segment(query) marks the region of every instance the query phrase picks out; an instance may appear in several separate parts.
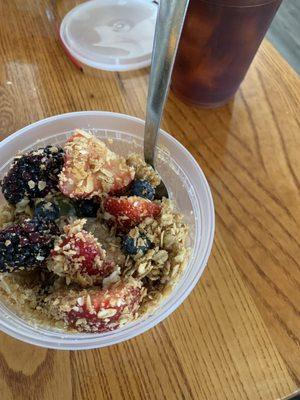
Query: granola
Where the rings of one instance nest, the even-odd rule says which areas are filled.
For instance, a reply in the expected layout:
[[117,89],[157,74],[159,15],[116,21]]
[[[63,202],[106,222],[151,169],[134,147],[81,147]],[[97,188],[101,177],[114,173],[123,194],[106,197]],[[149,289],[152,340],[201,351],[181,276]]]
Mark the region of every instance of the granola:
[[[189,256],[188,241],[188,227],[171,199],[153,199],[155,188],[162,181],[156,171],[137,154],[131,154],[125,158],[116,155],[102,142],[90,133],[78,130],[68,139],[63,149],[56,150],[64,156],[57,186],[38,188],[39,194],[43,189],[46,193],[43,199],[34,197],[34,191],[23,191],[27,195],[16,203],[9,202],[0,206],[0,297],[30,323],[72,332],[103,332],[116,329],[128,322],[142,317],[159,305],[160,301],[169,294],[185,267]],[[42,246],[43,256],[31,262],[37,243]],[[29,166],[34,164],[29,152],[24,157]],[[23,160],[20,154],[14,164],[14,174],[18,169],[18,160]],[[7,182],[24,178],[8,176]],[[47,241],[41,243],[47,233]],[[18,268],[22,263],[26,264],[24,268]],[[39,227],[39,231],[33,231],[35,226]],[[133,188],[139,191],[137,196]],[[34,182],[34,176],[29,180]]]

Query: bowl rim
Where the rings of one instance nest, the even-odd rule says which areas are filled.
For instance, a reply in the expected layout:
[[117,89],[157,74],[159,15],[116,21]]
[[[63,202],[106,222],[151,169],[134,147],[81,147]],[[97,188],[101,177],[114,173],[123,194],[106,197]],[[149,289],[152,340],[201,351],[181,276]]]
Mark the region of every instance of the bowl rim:
[[[59,333],[49,331],[48,336],[42,334],[37,331],[33,333],[27,334],[26,329],[30,329],[35,330],[34,326],[28,324],[25,330],[21,332],[19,326],[11,326],[8,320],[0,319],[0,330],[15,338],[31,344],[37,345],[41,347],[68,350],[80,350],[98,348],[104,347],[122,342],[143,333],[159,323],[170,315],[173,311],[179,307],[188,296],[194,288],[199,280],[206,266],[213,245],[215,226],[215,216],[213,199],[209,185],[203,172],[199,165],[190,152],[176,139],[161,128],[159,133],[169,141],[173,142],[189,160],[200,176],[205,192],[209,209],[208,218],[208,224],[209,234],[207,238],[205,250],[201,256],[197,272],[194,276],[187,289],[183,291],[168,309],[156,316],[152,315],[146,320],[141,320],[140,324],[134,332],[123,332],[129,337],[122,337],[122,328],[112,332],[120,333],[117,338],[108,337],[109,343],[97,343],[100,338],[94,334],[68,334],[64,333],[60,336],[63,343],[53,335]],[[105,117],[128,120],[132,121],[136,125],[144,126],[145,121],[141,119],[131,115],[106,111],[80,111],[55,115],[39,120],[20,129],[8,136],[0,142],[0,151],[4,145],[22,135],[31,129],[62,119],[71,119],[77,116],[82,116]],[[136,321],[125,326],[127,328],[136,323]],[[101,338],[105,339],[106,334],[100,334]],[[84,343],[79,339],[85,339]],[[143,321],[148,321],[144,325]],[[22,319],[16,315],[16,318]],[[200,254],[198,254],[198,262],[199,258]],[[186,267],[188,267],[189,261]]]

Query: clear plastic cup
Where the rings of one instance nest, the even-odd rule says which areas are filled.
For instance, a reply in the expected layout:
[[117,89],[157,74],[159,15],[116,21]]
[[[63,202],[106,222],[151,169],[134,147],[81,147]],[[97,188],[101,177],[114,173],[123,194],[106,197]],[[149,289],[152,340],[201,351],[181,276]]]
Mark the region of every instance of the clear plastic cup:
[[[211,251],[214,233],[214,208],[210,188],[202,171],[192,156],[179,142],[166,132],[161,131],[158,142],[157,168],[168,188],[171,198],[175,200],[179,210],[185,215],[185,220],[190,226],[190,240],[191,254],[186,269],[170,294],[154,311],[140,319],[112,332],[97,334],[67,333],[53,329],[47,329],[30,325],[4,303],[0,301],[0,330],[22,341],[48,348],[72,350],[88,349],[104,347],[130,339],[148,330],[163,320],[179,306],[194,288],[205,268]],[[0,143],[1,160],[0,165],[0,178],[3,177],[17,151],[23,151],[49,144],[56,144],[63,143],[68,135],[76,128],[80,128],[93,131],[97,136],[106,142],[110,139],[108,144],[110,148],[120,154],[126,155],[132,151],[142,153],[144,126],[144,121],[130,116],[107,112],[89,111],[83,112],[71,113],[55,116],[39,121],[20,130],[7,138]]]
[[283,0],[190,0],[187,16],[179,46],[173,73],[172,84],[173,90],[185,101],[193,103],[203,107],[218,107],[223,105],[233,97],[245,76],[250,65],[282,1]]

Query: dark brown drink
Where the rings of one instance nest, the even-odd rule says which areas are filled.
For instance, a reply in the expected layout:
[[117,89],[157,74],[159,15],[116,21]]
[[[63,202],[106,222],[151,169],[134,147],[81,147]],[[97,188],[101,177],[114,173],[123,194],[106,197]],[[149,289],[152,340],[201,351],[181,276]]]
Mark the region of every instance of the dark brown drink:
[[258,48],[282,0],[190,0],[189,7],[180,43],[173,73],[172,87],[175,92],[185,100],[206,107],[215,107],[225,103],[234,95],[243,79]]

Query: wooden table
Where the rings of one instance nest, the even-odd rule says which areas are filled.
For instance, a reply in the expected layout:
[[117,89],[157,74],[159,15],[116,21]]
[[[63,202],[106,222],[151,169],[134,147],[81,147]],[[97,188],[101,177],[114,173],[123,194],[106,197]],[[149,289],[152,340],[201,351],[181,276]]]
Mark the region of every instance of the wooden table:
[[[186,301],[166,320],[150,331],[128,342],[104,349],[80,352],[67,352],[48,350],[24,344],[5,335],[0,334],[0,396],[2,400],[85,399],[195,399],[199,400],[226,399],[274,400],[291,393],[299,386],[300,368],[299,339],[300,328],[299,309],[300,212],[299,203],[300,180],[299,79],[269,43],[265,41],[234,101],[218,110],[201,110],[183,103],[170,93],[163,124],[196,158],[206,175],[213,191],[217,218],[215,244],[207,268],[200,282]],[[75,68],[65,56],[55,36],[51,14],[53,2],[38,0],[1,0],[0,7],[0,133],[2,138],[30,123],[51,115],[78,110],[108,110],[144,117],[148,70],[126,73],[101,73],[95,78]]]

